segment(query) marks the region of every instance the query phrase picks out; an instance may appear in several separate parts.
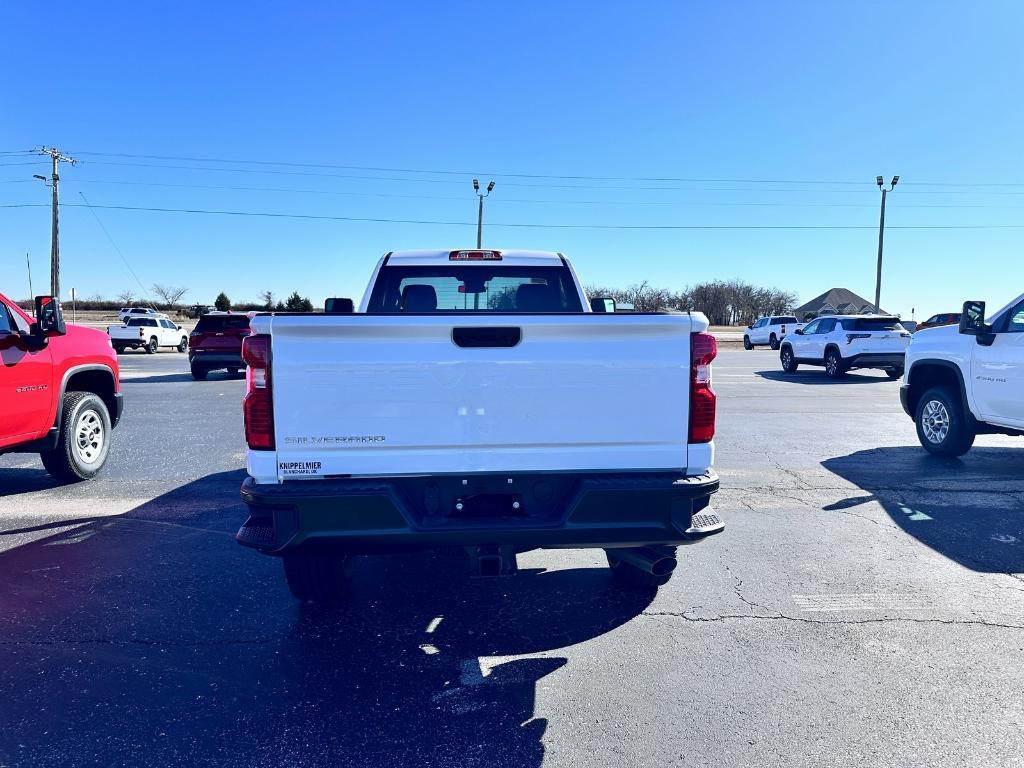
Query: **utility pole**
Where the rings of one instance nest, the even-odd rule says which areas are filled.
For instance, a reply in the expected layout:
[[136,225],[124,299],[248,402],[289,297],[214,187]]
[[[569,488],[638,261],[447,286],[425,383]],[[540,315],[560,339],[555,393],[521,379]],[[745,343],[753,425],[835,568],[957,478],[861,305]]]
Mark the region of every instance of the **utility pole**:
[[489,196],[496,184],[493,180],[489,182],[485,192],[481,193],[478,179],[473,178],[473,185],[475,192],[479,198],[478,215],[477,240],[476,245],[478,249],[482,247],[482,229],[484,202],[484,198]]
[[881,312],[880,303],[880,291],[882,271],[883,248],[886,198],[888,192],[892,191],[898,182],[900,177],[896,174],[892,179],[888,190],[884,186],[884,181],[882,176],[876,176],[876,182],[882,194],[880,216],[878,243],[875,302],[875,308],[876,312]]
[[30,289],[29,296],[30,299],[34,299],[34,295],[32,281],[32,275],[29,254],[27,251],[26,256],[26,263],[28,276],[28,280]]
[[[54,147],[43,147],[37,150],[37,154],[49,156],[52,161],[52,173],[49,185],[52,191],[51,254],[51,295],[59,299],[60,292],[58,204],[58,191],[59,179],[58,166],[60,162],[65,162],[75,166],[78,161],[62,153]],[[37,175],[35,177],[45,181],[45,177]]]

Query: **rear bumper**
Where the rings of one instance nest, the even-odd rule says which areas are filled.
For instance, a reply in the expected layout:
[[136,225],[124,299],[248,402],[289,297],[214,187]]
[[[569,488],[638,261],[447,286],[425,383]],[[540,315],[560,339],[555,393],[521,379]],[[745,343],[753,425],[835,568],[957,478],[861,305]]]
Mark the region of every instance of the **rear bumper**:
[[[249,517],[235,536],[240,544],[274,555],[302,547],[327,544],[356,554],[456,546],[508,545],[522,549],[547,548],[620,548],[660,544],[675,545],[691,543],[721,532],[725,526],[710,506],[710,496],[720,488],[717,475],[711,473],[686,478],[670,474],[577,475],[566,484],[567,491],[542,519],[501,517],[477,518],[426,518],[418,504],[410,501],[410,493],[423,478],[398,478],[295,481],[272,485],[259,485],[250,477],[243,482],[240,495],[249,508]],[[518,479],[533,483],[535,477]]]
[[905,360],[905,352],[884,353],[864,353],[852,356],[844,359],[845,364],[849,367],[876,368],[903,368]]
[[212,351],[194,350],[190,349],[188,354],[190,364],[197,364],[209,367],[231,367],[244,368],[245,364],[242,359],[240,351]]

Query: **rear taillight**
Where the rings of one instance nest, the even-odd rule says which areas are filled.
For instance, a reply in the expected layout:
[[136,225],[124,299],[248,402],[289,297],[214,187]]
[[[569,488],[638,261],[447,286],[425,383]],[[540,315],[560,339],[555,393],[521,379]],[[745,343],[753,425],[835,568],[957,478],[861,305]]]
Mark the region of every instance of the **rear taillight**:
[[871,338],[871,333],[846,333],[847,344],[851,343],[857,339],[862,339]]
[[272,386],[270,366],[271,352],[270,335],[252,335],[242,341],[242,357],[248,367],[246,373],[247,391],[243,403],[244,420],[246,440],[250,449],[259,450],[275,450],[272,398]]
[[691,375],[690,394],[689,443],[708,443],[714,438],[716,411],[716,396],[711,385],[711,364],[717,355],[717,340],[709,333],[693,333],[691,337]]

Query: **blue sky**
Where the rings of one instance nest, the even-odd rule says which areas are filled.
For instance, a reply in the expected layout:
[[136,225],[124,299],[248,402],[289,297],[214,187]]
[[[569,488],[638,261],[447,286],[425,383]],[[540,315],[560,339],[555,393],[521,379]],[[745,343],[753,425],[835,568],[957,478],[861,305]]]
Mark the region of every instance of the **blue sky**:
[[[571,255],[585,282],[621,286],[645,280],[674,288],[715,277],[789,288],[803,301],[835,285],[873,296],[878,214],[877,173],[903,177],[888,203],[883,305],[908,317],[957,308],[966,297],[1002,304],[1024,290],[1024,228],[903,229],[899,227],[1024,227],[1024,101],[1019,97],[1024,74],[1019,38],[1024,9],[1019,3],[489,3],[268,4],[54,4],[44,16],[36,3],[7,2],[0,11],[0,152],[53,144],[84,161],[62,171],[62,283],[85,295],[140,291],[118,248],[146,287],[155,282],[188,286],[187,299],[209,301],[221,289],[237,300],[297,290],[319,302],[328,295],[359,295],[376,258],[388,249],[470,246],[476,234],[472,175],[498,182],[486,209],[485,246],[555,249]],[[0,154],[0,205],[38,204],[44,207],[0,208],[0,292],[27,295],[23,254],[33,254],[35,286],[46,285],[49,244],[48,190],[30,176],[47,170],[43,158]],[[120,210],[101,205],[449,222],[441,225]],[[704,227],[717,229],[599,229],[594,225]],[[750,229],[750,227],[859,227],[864,229]],[[511,227],[505,224],[581,225],[569,228]]]

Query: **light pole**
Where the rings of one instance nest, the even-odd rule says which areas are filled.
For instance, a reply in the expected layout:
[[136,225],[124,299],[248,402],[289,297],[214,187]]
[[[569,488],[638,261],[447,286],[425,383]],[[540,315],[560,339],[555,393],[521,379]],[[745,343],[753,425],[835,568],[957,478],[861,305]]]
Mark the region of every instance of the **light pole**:
[[482,224],[483,218],[484,198],[488,197],[495,186],[495,182],[493,180],[489,182],[485,192],[481,192],[478,179],[473,178],[473,187],[479,199],[478,214],[477,241],[476,245],[478,249],[482,247]]
[[876,312],[881,312],[880,305],[880,290],[882,271],[883,248],[885,215],[885,206],[887,193],[892,191],[897,184],[900,177],[897,175],[893,176],[888,189],[885,188],[883,176],[876,176],[876,182],[881,192],[881,203],[878,243],[875,301],[875,308]]

